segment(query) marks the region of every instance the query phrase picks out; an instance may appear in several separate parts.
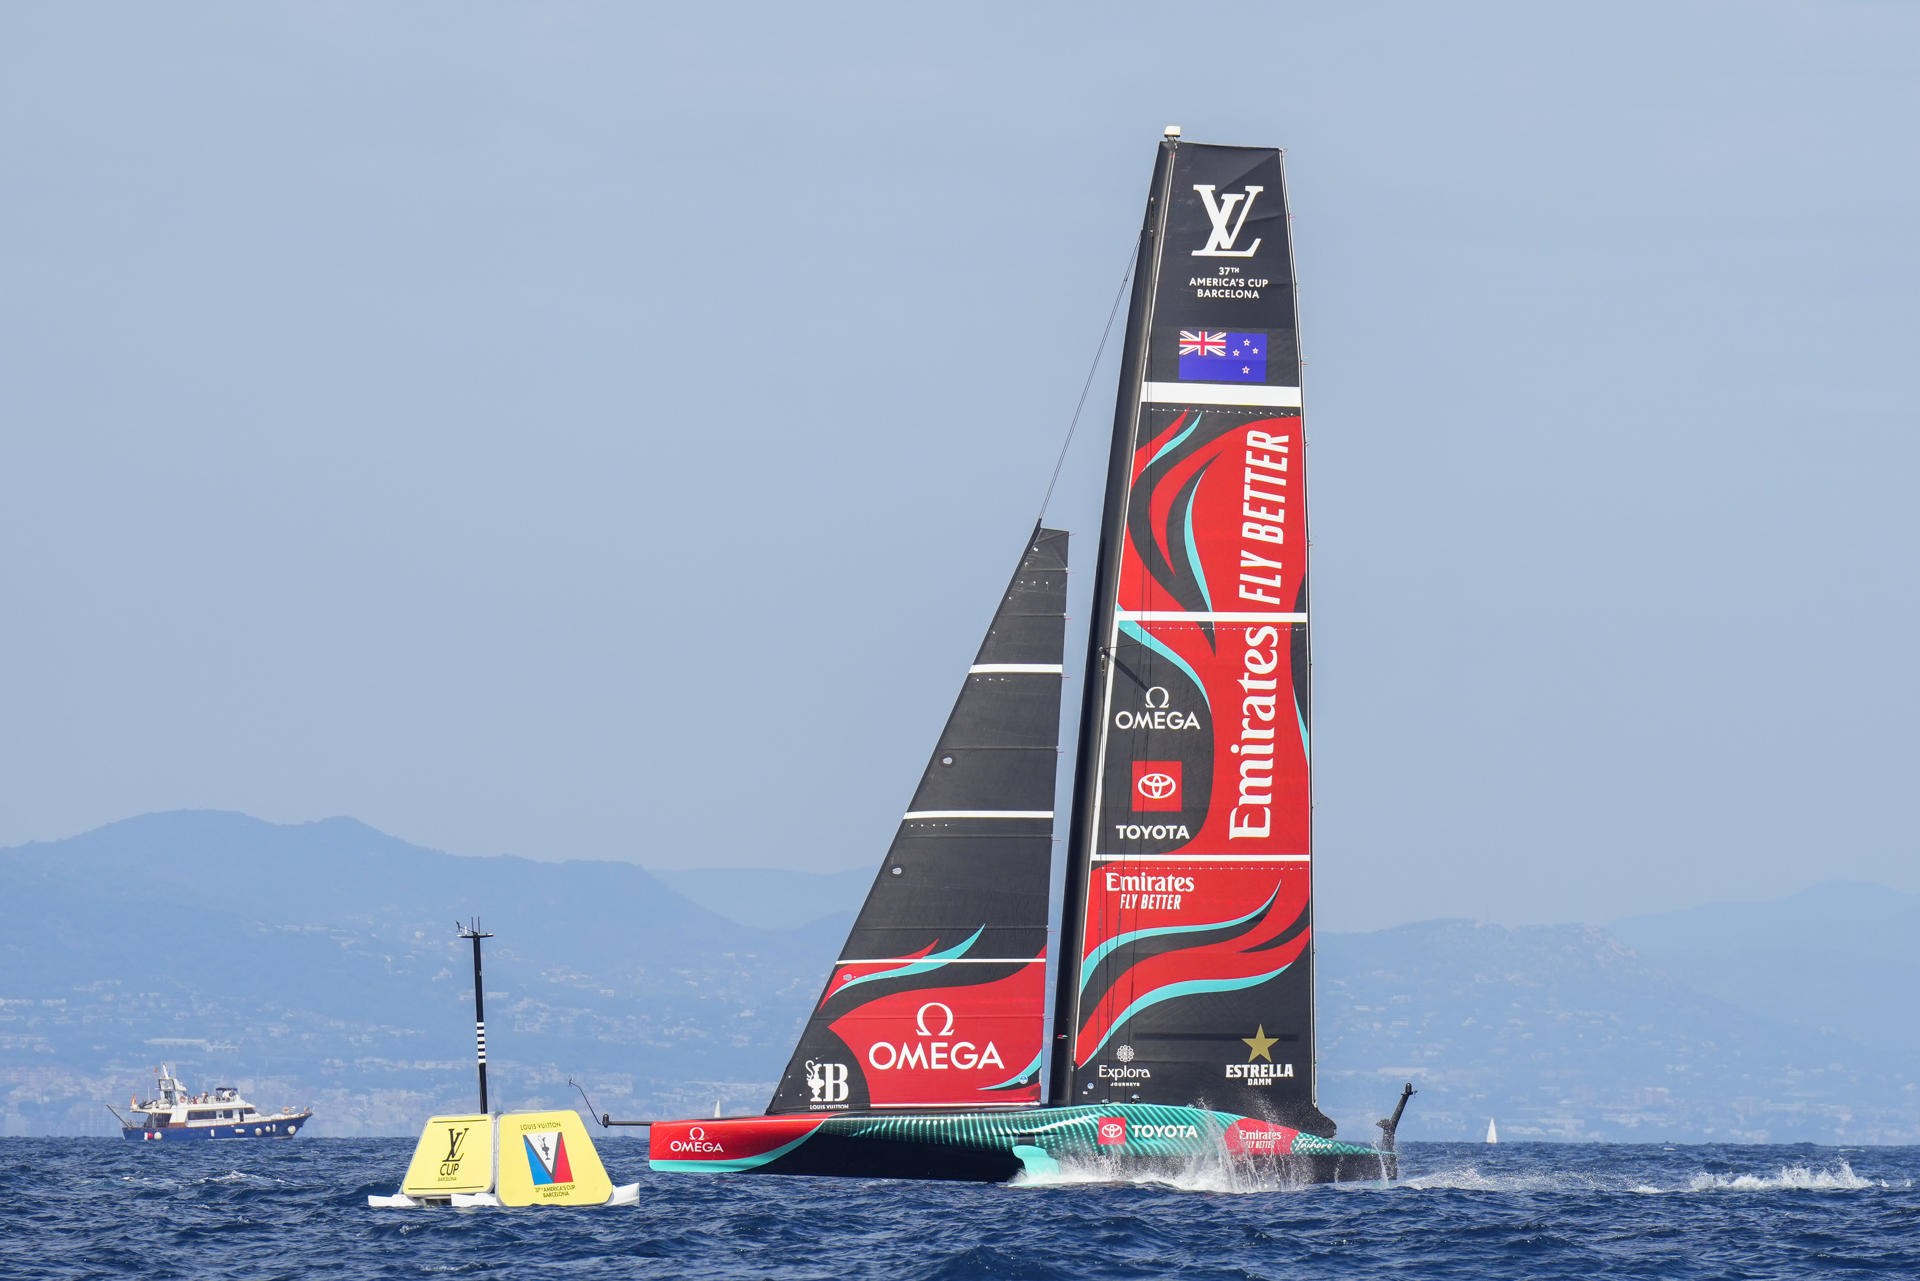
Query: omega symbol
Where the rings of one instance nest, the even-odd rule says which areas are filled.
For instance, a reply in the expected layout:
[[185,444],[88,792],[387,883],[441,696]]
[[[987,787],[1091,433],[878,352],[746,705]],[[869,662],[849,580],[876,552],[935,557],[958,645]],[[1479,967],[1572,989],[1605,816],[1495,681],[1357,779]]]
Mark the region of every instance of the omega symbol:
[[[954,1025],[954,1017],[951,1008],[943,1003],[931,1002],[920,1007],[916,1019],[916,1031],[921,1037],[934,1036],[946,1036],[952,1032]],[[935,1008],[942,1010],[944,1015],[944,1024],[937,1032],[930,1030],[927,1024],[927,1010]]]

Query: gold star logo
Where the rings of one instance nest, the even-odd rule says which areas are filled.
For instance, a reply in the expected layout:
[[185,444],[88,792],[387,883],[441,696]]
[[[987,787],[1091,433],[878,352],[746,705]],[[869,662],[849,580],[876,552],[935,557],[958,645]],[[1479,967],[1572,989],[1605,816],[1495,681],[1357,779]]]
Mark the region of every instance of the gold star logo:
[[1257,1026],[1255,1037],[1241,1038],[1250,1048],[1248,1063],[1258,1059],[1264,1059],[1271,1063],[1271,1047],[1277,1042],[1278,1038],[1267,1036],[1264,1031],[1264,1025]]

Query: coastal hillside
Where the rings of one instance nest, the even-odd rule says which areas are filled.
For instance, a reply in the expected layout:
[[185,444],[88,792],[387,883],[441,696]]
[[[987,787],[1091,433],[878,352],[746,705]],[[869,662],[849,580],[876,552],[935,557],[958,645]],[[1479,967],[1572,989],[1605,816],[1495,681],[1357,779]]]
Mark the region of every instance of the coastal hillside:
[[113,1124],[103,1104],[125,1100],[165,1060],[195,1086],[233,1080],[264,1104],[313,1103],[313,1134],[406,1133],[431,1109],[472,1105],[471,949],[455,937],[455,921],[478,915],[485,930],[491,1084],[496,1102],[514,1108],[575,1100],[569,1075],[592,1086],[596,1105],[629,1115],[641,1107],[749,1107],[778,1068],[845,930],[835,921],[776,931],[739,925],[695,905],[632,864],[459,857],[411,845],[345,818],[284,827],[229,813],[185,812],[142,816],[69,839],[0,850],[10,926],[0,944],[0,1128],[6,1133],[97,1133]]
[[[347,819],[281,826],[226,812],[144,815],[73,838],[0,850],[9,928],[0,939],[0,1134],[112,1134],[106,1103],[121,1104],[167,1061],[194,1087],[236,1083],[262,1105],[313,1104],[312,1135],[408,1134],[428,1112],[472,1106],[471,950],[455,937],[455,922],[477,914],[486,929],[490,1084],[497,1107],[580,1104],[570,1078],[585,1084],[597,1109],[631,1117],[761,1109],[842,938],[866,878],[733,869],[655,875],[633,865],[458,856],[417,847]],[[1920,1142],[1920,1090],[1897,1033],[1860,1034],[1880,978],[1899,971],[1899,896],[1879,891],[1888,916],[1873,945],[1892,950],[1864,970],[1854,953],[1802,949],[1790,966],[1770,960],[1784,911],[1810,936],[1858,907],[1859,894],[1831,891],[1791,905],[1717,906],[1709,917],[1622,923],[1620,930],[1433,921],[1318,941],[1321,1101],[1349,1137],[1367,1138],[1404,1079],[1419,1085],[1406,1133],[1431,1140],[1477,1138],[1492,1115],[1508,1139]],[[1768,997],[1822,986],[1833,995],[1823,1009]],[[805,924],[768,929],[783,898]]]

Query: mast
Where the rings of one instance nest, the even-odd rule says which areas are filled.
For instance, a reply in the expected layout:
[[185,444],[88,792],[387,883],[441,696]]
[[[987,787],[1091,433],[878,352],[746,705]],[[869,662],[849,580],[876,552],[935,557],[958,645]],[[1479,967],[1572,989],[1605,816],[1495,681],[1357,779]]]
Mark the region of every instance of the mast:
[[464,926],[457,925],[459,937],[471,940],[473,953],[477,1068],[478,1078],[479,1113],[488,1114],[488,1097],[482,973],[481,940],[494,935],[479,931],[477,917]]
[[1331,1134],[1314,1101],[1305,461],[1289,223],[1279,151],[1186,144],[1171,129],[1159,148],[1144,224],[1115,417],[1076,770],[1050,1083],[1053,1102],[1200,1103]]
[[1130,473],[1129,460],[1140,411],[1139,395],[1127,393],[1141,384],[1159,259],[1159,213],[1164,207],[1171,178],[1172,139],[1179,134],[1171,127],[1157,154],[1133,274],[1096,564],[1093,615],[1089,629],[1081,716],[1078,730],[1059,952],[1053,1008],[1055,1012],[1048,1081],[1048,1102],[1071,1104],[1074,1033],[1077,1028],[1080,969],[1077,943],[1084,931],[1089,860],[1080,853],[1091,848],[1095,799],[1093,760],[1102,719],[1098,712],[1110,702],[1108,650],[1113,622]]

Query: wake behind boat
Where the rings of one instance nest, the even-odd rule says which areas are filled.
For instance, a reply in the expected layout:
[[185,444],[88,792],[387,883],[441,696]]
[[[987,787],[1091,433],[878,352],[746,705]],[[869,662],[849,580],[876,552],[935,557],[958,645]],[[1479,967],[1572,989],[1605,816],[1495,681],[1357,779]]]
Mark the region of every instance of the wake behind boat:
[[206,1093],[191,1094],[174,1075],[170,1065],[156,1069],[156,1094],[146,1102],[130,1101],[130,1114],[144,1119],[136,1122],[114,1113],[121,1122],[123,1138],[136,1141],[212,1139],[289,1139],[312,1117],[312,1110],[284,1107],[277,1113],[265,1113],[246,1100],[234,1086],[219,1086]]
[[1065,633],[1067,534],[1035,527],[892,844],[764,1116],[651,1123],[650,1158],[654,1170],[999,1180],[1092,1163],[1122,1178],[1226,1161],[1302,1182],[1394,1177],[1393,1133],[1413,1088],[1407,1085],[1377,1147],[1341,1141],[1316,1102],[1311,913],[1310,699],[1304,444],[1289,220],[1279,151],[1185,144],[1171,128],[1159,149],[1135,270],[1110,461],[1078,738],[1056,985],[1048,992],[1049,889]]

